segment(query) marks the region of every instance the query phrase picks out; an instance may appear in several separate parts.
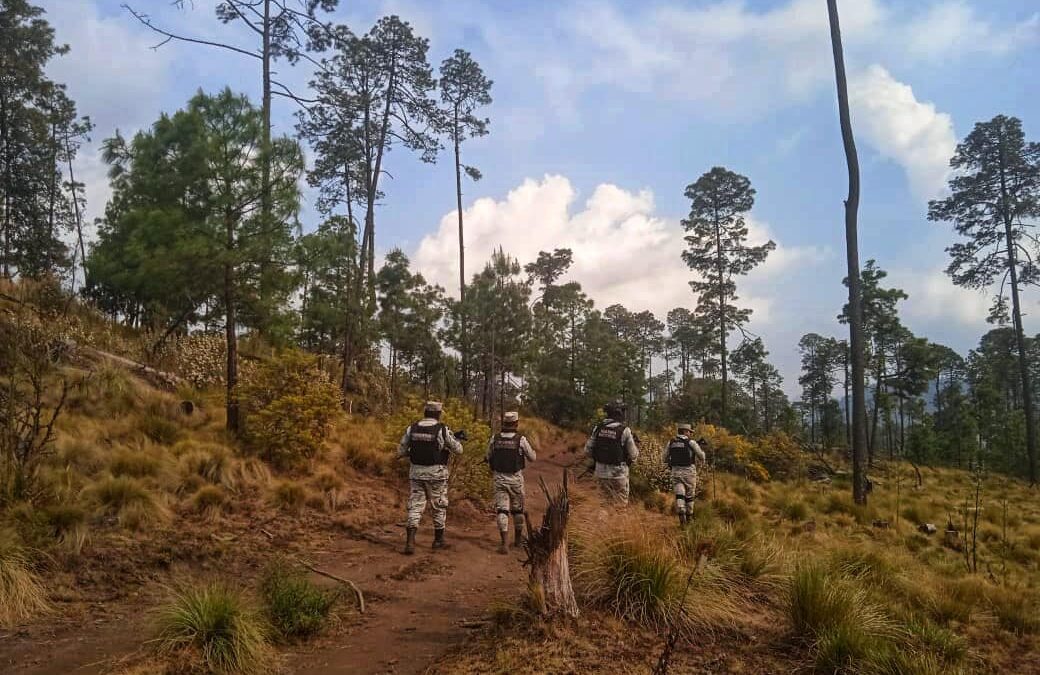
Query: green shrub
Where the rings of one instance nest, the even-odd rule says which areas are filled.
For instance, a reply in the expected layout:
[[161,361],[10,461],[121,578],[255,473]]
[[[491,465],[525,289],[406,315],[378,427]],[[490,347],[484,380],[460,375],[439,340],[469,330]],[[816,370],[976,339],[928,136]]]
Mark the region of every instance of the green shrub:
[[39,578],[32,568],[30,558],[19,542],[16,534],[10,530],[0,530],[0,627],[8,628],[44,612],[49,608],[44,588]]
[[260,589],[266,616],[276,631],[287,639],[308,637],[320,631],[328,621],[333,606],[338,598],[336,594],[322,589],[310,582],[307,578],[284,563],[275,563],[266,570]]
[[206,586],[184,588],[176,592],[171,600],[158,611],[157,633],[154,643],[156,651],[161,655],[178,659],[182,664],[217,673],[252,673],[266,671],[272,654],[267,641],[267,631],[261,617],[249,607],[240,594],[221,584],[211,584]]
[[240,395],[246,418],[244,434],[245,445],[268,461],[279,466],[292,466],[304,459],[315,457],[322,449],[335,421],[342,415],[342,402],[339,390],[319,367],[315,358],[299,351],[286,351],[277,357],[260,365],[247,379],[241,389]]

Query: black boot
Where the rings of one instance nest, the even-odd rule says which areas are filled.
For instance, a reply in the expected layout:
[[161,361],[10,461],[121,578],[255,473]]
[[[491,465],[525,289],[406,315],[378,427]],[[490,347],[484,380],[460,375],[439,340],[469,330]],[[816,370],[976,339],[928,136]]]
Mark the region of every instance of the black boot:
[[435,549],[445,549],[450,546],[445,542],[444,537],[445,531],[443,527],[439,529],[435,529],[435,537],[432,546]]
[[524,542],[524,538],[523,527],[518,525],[514,529],[514,542],[513,544],[514,548],[522,548]]
[[504,531],[500,531],[500,536],[501,540],[500,545],[497,551],[500,554],[508,554],[508,536],[507,531],[503,530]]
[[413,527],[408,527],[406,531],[406,543],[403,552],[406,555],[413,555],[415,548],[415,537],[417,528]]

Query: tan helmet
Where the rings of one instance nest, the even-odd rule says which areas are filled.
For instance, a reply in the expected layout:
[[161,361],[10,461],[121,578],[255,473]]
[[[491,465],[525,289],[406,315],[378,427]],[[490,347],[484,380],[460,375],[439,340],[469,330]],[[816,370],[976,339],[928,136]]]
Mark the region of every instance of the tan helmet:
[[692,425],[688,423],[678,423],[677,429],[679,434],[683,434],[684,432],[688,433],[692,432]]

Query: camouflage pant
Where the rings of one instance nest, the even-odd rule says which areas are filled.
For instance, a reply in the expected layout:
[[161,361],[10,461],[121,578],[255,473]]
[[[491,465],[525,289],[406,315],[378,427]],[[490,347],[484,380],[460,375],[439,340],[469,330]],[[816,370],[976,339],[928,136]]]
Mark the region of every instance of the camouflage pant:
[[675,496],[676,512],[680,514],[691,512],[693,505],[696,489],[697,477],[696,468],[692,467],[675,467],[671,469],[671,475]]
[[508,531],[509,515],[513,515],[515,528],[521,528],[524,524],[524,510],[525,488],[522,474],[511,475],[495,473],[493,478],[494,494],[494,506],[496,510],[496,518],[499,531],[504,532]]
[[597,482],[603,498],[608,502],[626,505],[629,503],[629,477],[625,475],[623,476],[606,478],[602,477],[597,478]]
[[431,506],[435,529],[444,529],[446,520],[446,511],[448,504],[448,480],[421,480],[411,479],[408,507],[407,527],[412,528],[418,528],[428,501]]

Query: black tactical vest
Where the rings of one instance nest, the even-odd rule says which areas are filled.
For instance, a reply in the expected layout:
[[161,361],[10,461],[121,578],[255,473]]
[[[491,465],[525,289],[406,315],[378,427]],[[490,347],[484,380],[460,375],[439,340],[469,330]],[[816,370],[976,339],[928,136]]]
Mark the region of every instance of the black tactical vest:
[[525,469],[525,459],[521,450],[521,435],[515,432],[511,438],[505,437],[500,433],[495,436],[489,463],[492,470],[497,473],[513,474]]
[[668,450],[668,465],[671,467],[688,467],[693,465],[694,461],[694,452],[692,443],[690,439],[682,436],[677,436],[669,443]]
[[439,441],[445,431],[445,426],[442,422],[434,426],[421,426],[417,423],[409,427],[409,457],[412,464],[423,466],[447,465],[451,453],[446,449],[441,449]]
[[617,424],[617,426],[609,426],[602,424],[595,428],[593,435],[593,457],[597,463],[608,465],[619,465],[627,462],[627,458],[624,445],[621,439],[627,427],[623,424]]

